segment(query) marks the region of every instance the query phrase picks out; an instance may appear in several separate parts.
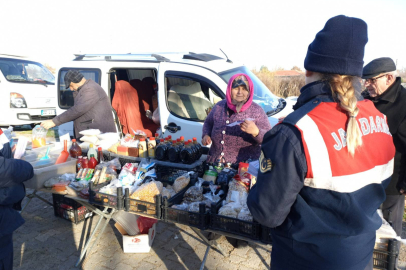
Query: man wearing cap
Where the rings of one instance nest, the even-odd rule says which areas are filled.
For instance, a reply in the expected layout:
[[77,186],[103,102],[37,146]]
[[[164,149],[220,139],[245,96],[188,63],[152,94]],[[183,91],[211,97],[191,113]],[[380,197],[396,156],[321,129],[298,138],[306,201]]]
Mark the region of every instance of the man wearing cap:
[[401,78],[398,76],[395,63],[391,58],[384,57],[373,60],[364,67],[362,77],[365,81],[365,86],[367,91],[364,92],[364,98],[371,100],[379,111],[386,115],[389,128],[396,149],[396,153],[394,161],[394,172],[390,183],[386,190],[386,199],[382,206],[384,218],[391,223],[398,236],[400,236],[402,231],[402,222],[405,203],[406,177],[406,168],[404,159],[406,158],[406,90],[401,84]]
[[74,121],[75,138],[80,138],[81,136],[78,132],[88,129],[98,129],[102,132],[116,132],[116,129],[113,117],[111,105],[105,92],[100,85],[90,79],[86,80],[80,72],[76,70],[69,70],[64,77],[66,87],[73,91],[74,101],[74,106],[63,113],[50,120],[42,122],[41,126],[47,129],[57,126],[67,122]]

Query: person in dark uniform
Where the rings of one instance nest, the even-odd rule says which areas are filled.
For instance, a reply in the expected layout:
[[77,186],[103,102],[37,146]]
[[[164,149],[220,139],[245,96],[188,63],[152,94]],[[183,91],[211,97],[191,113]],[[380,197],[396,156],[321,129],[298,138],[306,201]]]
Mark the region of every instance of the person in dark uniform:
[[390,183],[386,190],[386,199],[383,203],[382,208],[384,218],[391,223],[398,236],[401,236],[403,215],[405,204],[406,178],[406,168],[405,164],[406,152],[406,90],[401,84],[401,79],[398,75],[394,61],[390,58],[384,57],[373,60],[364,67],[362,79],[365,79],[365,85],[366,89],[364,98],[371,100],[379,111],[386,115],[390,131],[392,135],[396,151],[394,163],[394,172]]
[[313,42],[309,45],[304,64],[306,71],[306,84],[302,89],[293,112],[266,134],[263,141],[257,182],[250,191],[247,202],[254,219],[263,225],[270,227],[273,244],[271,256],[271,269],[292,270],[357,270],[372,269],[372,259],[376,231],[383,223],[376,211],[385,198],[385,189],[389,182],[392,174],[395,150],[390,132],[384,115],[369,100],[357,100],[361,95],[361,80],[363,64],[364,48],[367,42],[367,25],[363,20],[341,15],[329,19],[322,30],[317,34]]
[[9,143],[0,129],[0,270],[11,270],[13,267],[13,248],[12,233],[24,223],[24,220],[17,210],[21,210],[20,205],[25,196],[25,189],[23,182],[33,178],[33,168],[30,163],[22,160],[13,159]]

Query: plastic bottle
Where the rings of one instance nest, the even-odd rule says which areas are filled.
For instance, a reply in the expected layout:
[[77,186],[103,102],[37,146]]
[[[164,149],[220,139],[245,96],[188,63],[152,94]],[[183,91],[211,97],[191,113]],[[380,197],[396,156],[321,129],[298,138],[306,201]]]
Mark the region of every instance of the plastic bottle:
[[198,154],[198,150],[194,144],[193,143],[191,139],[189,139],[188,142],[189,147],[192,149],[193,153],[193,161],[192,163],[197,160]]
[[201,147],[200,143],[197,142],[197,138],[195,137],[193,137],[193,143],[196,147],[198,150],[198,155],[197,159],[201,159],[200,158],[202,155],[202,145]]
[[181,150],[180,139],[179,142],[174,140],[172,146],[169,147],[167,151],[168,151],[168,158],[170,162],[174,162],[175,163],[180,161],[180,154]]
[[76,164],[76,172],[77,172],[82,168],[82,164],[83,158],[82,156],[79,156],[77,161]]
[[98,148],[97,160],[99,164],[104,162],[104,158],[103,154],[102,149],[103,148],[99,147]]
[[139,153],[139,157],[143,158],[147,158],[148,156],[148,151],[146,143],[145,138],[140,138],[139,145],[138,143]]
[[94,145],[92,144],[90,144],[89,149],[87,155],[87,156],[90,161],[91,155],[94,155],[94,157],[97,157],[97,152],[95,148],[94,150]]
[[98,163],[94,155],[92,154],[90,159],[88,163],[88,168],[95,169],[95,167],[96,167]]
[[69,150],[70,156],[73,158],[77,158],[82,155],[82,150],[80,146],[78,144],[76,140],[77,139],[72,139],[72,144]]
[[156,142],[159,142],[159,134],[157,133],[155,133],[155,138]]
[[180,156],[182,163],[189,164],[190,164],[194,162],[193,157],[193,150],[190,148],[189,143],[189,142],[185,142],[185,145],[183,149],[181,150],[180,155]]
[[156,159],[160,160],[164,160],[166,159],[168,146],[164,139],[161,139],[159,145],[156,147],[155,152]]
[[89,168],[89,161],[87,157],[83,157],[82,160],[82,168],[84,169],[85,168]]
[[156,141],[154,137],[150,137],[149,139],[148,146],[148,156],[151,158],[155,158],[155,153]]

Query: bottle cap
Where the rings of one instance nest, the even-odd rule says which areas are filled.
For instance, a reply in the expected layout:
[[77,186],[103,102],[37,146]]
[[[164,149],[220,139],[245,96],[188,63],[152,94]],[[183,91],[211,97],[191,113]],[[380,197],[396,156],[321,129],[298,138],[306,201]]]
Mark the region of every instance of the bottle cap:
[[180,139],[182,141],[184,141],[184,136],[181,136]]
[[165,140],[164,139],[160,139],[160,142],[164,142]]
[[190,143],[193,141],[190,139],[187,141]]
[[197,138],[195,137],[193,137],[193,141],[197,141]]
[[159,134],[157,133],[155,133],[155,137],[159,137]]
[[76,139],[72,139],[72,142],[76,142]]
[[179,138],[178,137],[177,142],[181,142],[181,138]]
[[183,144],[188,145],[190,143],[187,141]]
[[92,144],[90,144],[90,148],[93,148],[95,146]]
[[98,151],[102,151],[102,147],[98,147]]
[[172,142],[174,145],[177,141],[176,140],[172,140]]
[[140,138],[140,141],[145,141],[145,138]]
[[155,137],[150,137],[149,140],[155,140]]
[[168,135],[168,139],[171,139],[173,137],[170,135]]

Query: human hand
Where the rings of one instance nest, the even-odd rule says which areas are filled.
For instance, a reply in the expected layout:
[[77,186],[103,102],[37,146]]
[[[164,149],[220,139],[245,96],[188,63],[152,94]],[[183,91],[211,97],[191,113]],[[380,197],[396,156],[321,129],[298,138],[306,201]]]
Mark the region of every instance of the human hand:
[[406,193],[406,191],[402,189],[400,189],[400,193],[403,195],[405,195]]
[[46,129],[49,129],[55,126],[54,122],[51,120],[45,120],[47,121],[43,121],[41,124],[42,127]]
[[212,143],[212,141],[209,135],[205,135],[202,140],[202,144],[205,146],[206,146]]
[[247,133],[250,134],[255,137],[258,136],[259,132],[259,130],[255,123],[254,122],[249,120],[245,120],[244,122],[240,124],[240,127],[242,131]]

